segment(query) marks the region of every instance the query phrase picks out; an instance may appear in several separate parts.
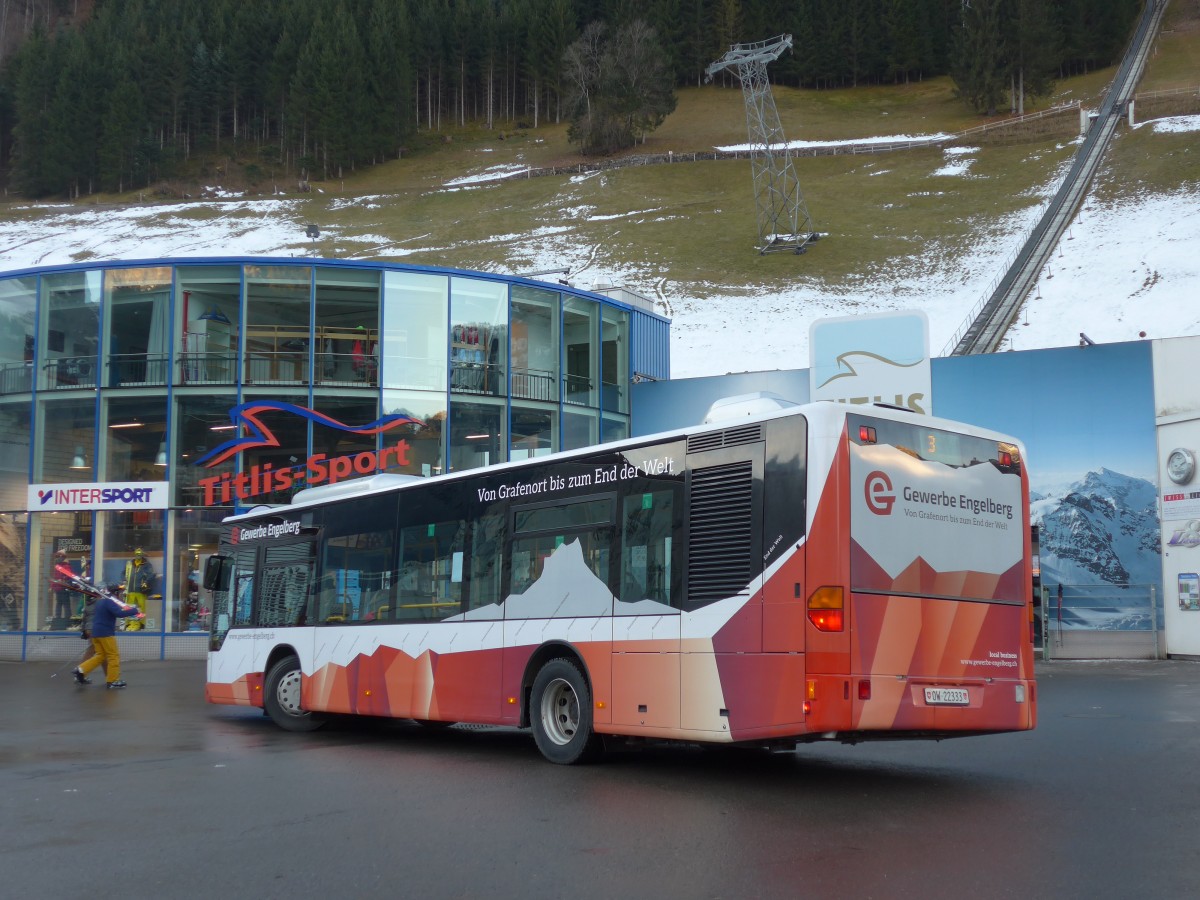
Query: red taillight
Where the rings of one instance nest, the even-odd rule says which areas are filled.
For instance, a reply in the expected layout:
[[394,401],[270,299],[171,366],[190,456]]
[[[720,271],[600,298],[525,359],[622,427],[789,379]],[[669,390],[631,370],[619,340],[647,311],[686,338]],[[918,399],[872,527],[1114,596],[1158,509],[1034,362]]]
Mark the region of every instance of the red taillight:
[[818,630],[825,632],[841,632],[844,628],[843,612],[839,610],[810,610],[808,616],[810,620]]
[[1011,453],[1006,452],[999,452],[999,465],[1006,467],[1011,467],[1013,462]]
[[862,444],[876,444],[876,432],[875,428],[868,426],[860,425],[859,430],[859,442]]
[[858,700],[871,700],[871,682],[867,679],[859,680],[858,687]]
[[807,614],[810,621],[819,631],[828,632],[840,632],[844,630],[844,620],[843,597],[842,588],[834,586],[826,586],[818,589],[809,597],[807,605]]

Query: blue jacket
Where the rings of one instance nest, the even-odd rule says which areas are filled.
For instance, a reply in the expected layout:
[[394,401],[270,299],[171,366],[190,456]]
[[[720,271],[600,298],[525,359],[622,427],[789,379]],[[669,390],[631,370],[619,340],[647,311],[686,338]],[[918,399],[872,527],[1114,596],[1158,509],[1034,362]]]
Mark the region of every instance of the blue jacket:
[[119,603],[109,598],[97,598],[95,605],[91,633],[93,638],[111,637],[115,636],[117,618],[137,615],[139,611],[138,607],[130,606],[127,610]]

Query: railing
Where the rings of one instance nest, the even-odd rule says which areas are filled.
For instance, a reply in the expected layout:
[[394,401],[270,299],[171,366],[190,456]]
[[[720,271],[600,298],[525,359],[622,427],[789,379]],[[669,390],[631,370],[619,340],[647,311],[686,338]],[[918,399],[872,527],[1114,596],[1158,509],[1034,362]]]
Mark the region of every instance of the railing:
[[6,364],[0,367],[0,394],[25,393],[32,390],[32,378],[33,368],[30,362]]
[[127,354],[114,354],[109,356],[107,382],[110,387],[156,385],[166,385],[169,369],[169,359],[167,355]]
[[498,365],[483,363],[451,361],[451,390],[456,392],[495,395],[500,395],[503,377],[503,368]]
[[45,363],[42,368],[43,376],[43,388],[50,389],[94,388],[96,384],[96,370],[97,358],[93,356],[60,357]]
[[1135,101],[1140,102],[1171,97],[1186,95],[1200,97],[1200,86],[1186,87],[1156,90],[1136,93],[1133,97]]
[[1040,629],[1045,658],[1158,658],[1163,654],[1160,636],[1163,626],[1163,614],[1156,584],[1135,584],[1124,586],[1105,584],[1066,584],[1060,599],[1056,588],[1045,584],[1041,590],[1041,602],[1035,617]]
[[378,361],[376,357],[350,353],[318,352],[315,356],[315,381],[320,384],[346,386],[374,386],[378,384]]
[[213,352],[214,353],[186,353],[179,358],[179,384],[234,384],[237,378],[237,354]]
[[624,402],[624,392],[621,384],[601,381],[601,407],[604,411],[613,412],[627,412]]
[[[874,154],[953,143],[989,132],[1023,125],[1045,118],[1059,116],[1078,110],[1080,101],[1073,102],[1020,116],[1013,116],[976,126],[948,135],[937,135],[901,141],[823,144],[817,146],[789,148],[788,153],[793,157],[807,157]],[[470,176],[473,182],[497,181],[602,171],[627,167],[721,160],[754,159],[757,151],[753,149],[725,150],[715,149],[706,151],[673,152],[646,154],[573,164],[565,166],[529,167],[518,171]]]
[[555,380],[553,372],[546,370],[513,368],[512,373],[511,395],[514,398],[554,402],[557,398],[555,392]]
[[245,382],[262,385],[279,384],[304,384],[308,382],[308,356],[301,352],[263,352],[255,351],[248,354],[245,363]]
[[563,377],[564,387],[564,402],[574,405],[592,405],[592,385],[588,377],[568,374]]

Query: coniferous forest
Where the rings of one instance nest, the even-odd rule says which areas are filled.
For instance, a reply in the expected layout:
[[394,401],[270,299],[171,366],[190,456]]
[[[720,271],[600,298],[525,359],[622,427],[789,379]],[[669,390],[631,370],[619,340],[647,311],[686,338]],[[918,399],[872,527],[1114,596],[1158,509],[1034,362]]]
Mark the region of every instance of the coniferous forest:
[[[0,0],[0,178],[25,197],[66,196],[144,188],[174,176],[199,156],[238,158],[247,168],[323,179],[399,156],[416,133],[468,126],[501,129],[570,121],[571,139],[583,152],[611,152],[652,130],[673,107],[673,88],[702,83],[705,69],[734,43],[765,40],[784,32],[794,35],[794,50],[771,65],[770,76],[778,84],[824,91],[952,75],[964,104],[984,114],[1007,108],[1009,96],[1042,96],[1058,79],[1112,63],[1121,54],[1140,0],[442,0]],[[607,89],[627,125],[611,140],[599,140],[586,129]],[[641,65],[622,79],[588,81],[587,66],[597,71]]]

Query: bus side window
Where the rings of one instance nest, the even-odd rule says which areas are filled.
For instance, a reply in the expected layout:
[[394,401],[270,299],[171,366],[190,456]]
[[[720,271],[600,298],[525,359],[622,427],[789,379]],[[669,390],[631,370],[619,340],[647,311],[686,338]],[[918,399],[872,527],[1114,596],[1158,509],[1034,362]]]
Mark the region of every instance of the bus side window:
[[234,582],[234,593],[235,601],[233,625],[250,625],[253,594],[254,573],[252,569],[246,569],[238,572]]
[[212,648],[218,649],[229,629],[235,625],[247,625],[250,621],[250,605],[253,593],[253,573],[256,557],[256,549],[252,547],[242,547],[232,554],[226,564],[230,570],[224,588],[214,589],[212,595],[213,614],[211,618]]
[[469,609],[478,609],[491,605],[499,606],[503,602],[502,589],[502,571],[503,565],[505,516],[493,514],[483,516],[475,522],[472,532],[469,595]]
[[619,599],[628,602],[652,600],[669,606],[676,595],[674,585],[679,574],[677,533],[681,516],[680,486],[672,485],[646,485],[655,489],[629,494],[623,498],[621,521],[622,532],[620,570],[621,574]]
[[418,621],[439,620],[461,612],[466,523],[460,519],[412,526],[400,529],[401,545],[395,619],[403,621]]
[[342,605],[339,601],[336,577],[332,574],[326,574],[320,580],[317,587],[318,622],[338,622],[345,621]]
[[395,573],[392,567],[392,529],[328,537],[325,546],[323,572],[319,593],[319,621],[330,623],[385,621],[391,618]]

